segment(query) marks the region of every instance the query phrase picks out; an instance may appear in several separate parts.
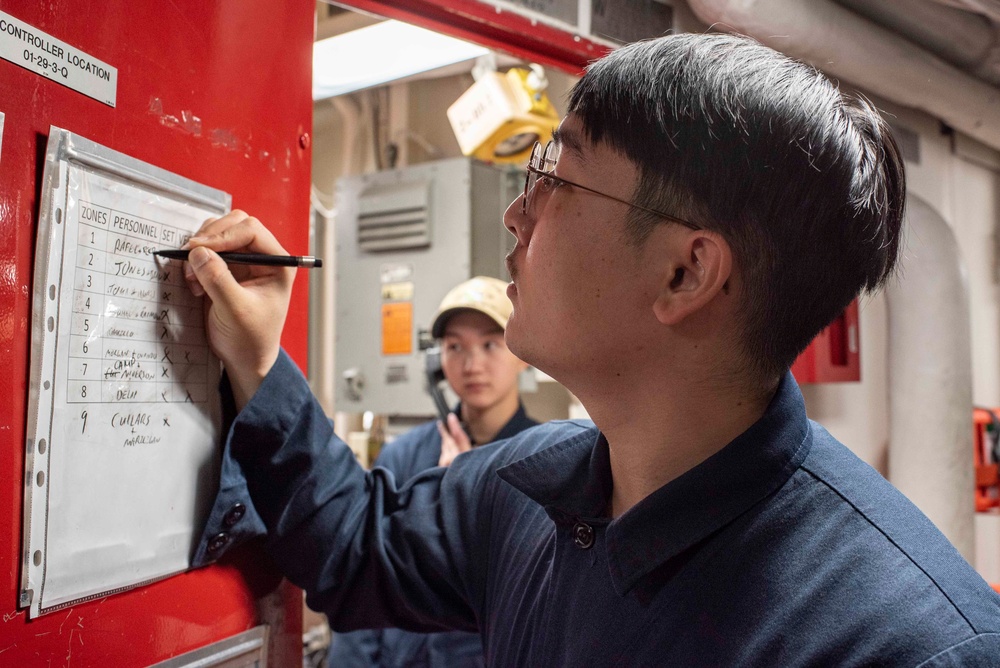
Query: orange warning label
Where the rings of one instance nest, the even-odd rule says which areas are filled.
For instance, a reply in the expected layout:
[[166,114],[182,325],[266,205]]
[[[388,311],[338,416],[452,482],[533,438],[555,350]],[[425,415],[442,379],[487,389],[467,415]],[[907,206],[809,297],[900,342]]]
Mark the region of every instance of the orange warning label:
[[412,331],[413,315],[413,307],[412,302],[385,303],[381,306],[382,322],[382,355],[411,354],[413,337]]

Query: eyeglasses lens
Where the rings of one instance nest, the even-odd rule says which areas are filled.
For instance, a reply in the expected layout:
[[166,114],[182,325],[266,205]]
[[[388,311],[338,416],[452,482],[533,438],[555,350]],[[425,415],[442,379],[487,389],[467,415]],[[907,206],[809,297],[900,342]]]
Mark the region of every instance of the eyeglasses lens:
[[522,214],[526,214],[531,206],[531,200],[535,192],[537,183],[540,176],[553,171],[557,162],[559,153],[559,145],[551,141],[543,148],[539,142],[535,143],[527,165],[525,187],[522,202]]
[[541,165],[539,167],[540,170],[546,173],[554,171],[560,152],[560,145],[550,140],[546,145],[542,155]]
[[531,152],[527,166],[525,180],[524,190],[522,200],[522,214],[526,214],[529,206],[529,199],[537,178],[537,174],[532,170],[537,168],[541,154],[542,149],[540,143],[536,141]]

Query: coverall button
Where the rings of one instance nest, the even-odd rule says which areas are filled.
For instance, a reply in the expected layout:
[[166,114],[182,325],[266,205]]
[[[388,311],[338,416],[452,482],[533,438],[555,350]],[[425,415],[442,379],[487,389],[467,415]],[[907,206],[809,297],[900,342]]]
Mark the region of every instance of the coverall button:
[[218,534],[211,538],[207,546],[207,551],[210,553],[215,553],[219,551],[228,544],[230,539],[228,534],[223,532]]
[[225,527],[230,528],[240,521],[244,517],[246,510],[245,504],[240,503],[236,503],[232,507],[225,515],[223,521]]
[[591,526],[579,520],[573,528],[573,536],[574,542],[579,549],[588,549],[592,547],[594,543],[594,531]]

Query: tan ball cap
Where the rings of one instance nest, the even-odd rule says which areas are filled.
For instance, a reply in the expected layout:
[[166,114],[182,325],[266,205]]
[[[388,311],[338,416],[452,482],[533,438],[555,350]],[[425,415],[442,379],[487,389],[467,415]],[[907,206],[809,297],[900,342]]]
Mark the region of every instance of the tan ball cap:
[[452,289],[443,299],[434,317],[431,332],[434,338],[443,338],[446,322],[456,311],[468,309],[480,312],[492,318],[504,331],[513,309],[512,304],[506,293],[507,283],[493,277],[477,276],[462,283]]

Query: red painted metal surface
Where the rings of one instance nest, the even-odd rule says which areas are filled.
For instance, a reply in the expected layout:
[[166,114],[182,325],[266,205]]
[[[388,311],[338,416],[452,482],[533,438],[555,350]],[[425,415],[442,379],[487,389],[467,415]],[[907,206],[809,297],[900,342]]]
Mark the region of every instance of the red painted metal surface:
[[[0,498],[0,666],[146,666],[267,622],[271,624],[271,666],[301,666],[301,593],[284,583],[258,552],[244,551],[226,566],[214,566],[30,620],[18,609],[25,432],[31,317],[31,286],[43,151],[50,125],[60,126],[109,147],[232,194],[234,206],[251,211],[267,223],[292,253],[308,252],[311,113],[311,52],[315,4],[298,0],[257,0],[169,3],[135,0],[62,2],[3,2],[3,11],[118,68],[117,108],[112,108],[11,63],[0,60],[0,110],[6,115],[0,154],[0,332]],[[284,337],[286,349],[304,367],[307,341],[307,277],[301,271]]]
[[609,52],[609,47],[576,34],[530,19],[515,12],[473,0],[337,0],[339,4],[384,17],[399,20],[464,39],[541,64],[560,68],[572,74],[580,74],[587,64]]

